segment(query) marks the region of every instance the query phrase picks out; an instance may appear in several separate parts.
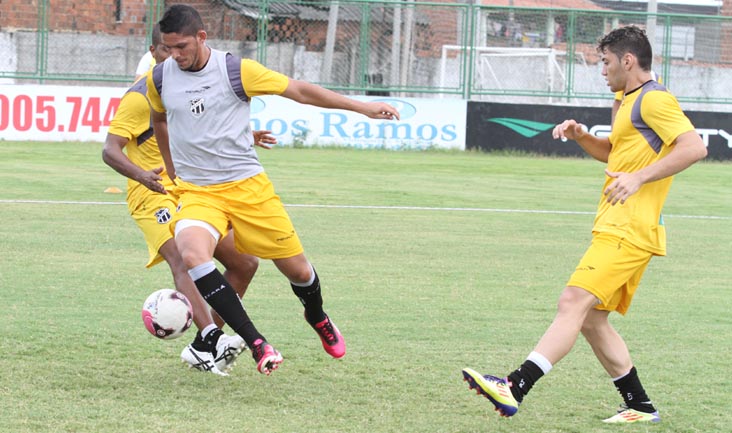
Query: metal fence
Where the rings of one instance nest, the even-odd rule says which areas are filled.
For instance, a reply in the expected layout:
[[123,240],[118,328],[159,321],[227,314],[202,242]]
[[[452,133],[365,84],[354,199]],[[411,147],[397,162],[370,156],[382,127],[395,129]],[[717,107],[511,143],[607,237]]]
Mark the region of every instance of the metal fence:
[[[294,78],[311,81],[345,93],[402,96],[462,98],[476,100],[583,105],[604,105],[611,96],[600,74],[601,64],[595,49],[597,40],[610,29],[633,23],[647,28],[655,49],[654,69],[679,99],[712,110],[726,110],[732,102],[732,16],[691,15],[588,10],[504,7],[457,3],[347,0],[341,1],[270,1],[212,0],[209,6],[220,10],[203,14],[211,46],[255,59]],[[38,0],[33,8],[26,8],[36,28],[0,28],[0,56],[10,60],[0,66],[0,82],[41,83],[129,83],[139,59],[149,44],[148,36],[58,27],[60,21],[53,16],[62,8],[49,8],[49,0]],[[178,1],[140,0],[147,10],[144,27],[147,35],[165,7]]]

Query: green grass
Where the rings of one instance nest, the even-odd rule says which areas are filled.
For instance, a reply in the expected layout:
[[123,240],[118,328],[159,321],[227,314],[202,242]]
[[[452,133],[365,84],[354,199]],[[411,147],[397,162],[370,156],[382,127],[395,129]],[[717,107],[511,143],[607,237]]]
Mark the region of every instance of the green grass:
[[585,342],[580,340],[573,352],[536,386],[514,419],[499,419],[486,400],[475,396],[462,381],[460,371],[465,366],[504,375],[523,361],[554,315],[557,297],[588,243],[604,166],[591,160],[448,152],[399,152],[338,149],[276,149],[259,153],[322,279],[327,308],[347,338],[349,352],[343,360],[330,360],[302,318],[302,310],[283,277],[267,262],[262,262],[245,302],[257,326],[286,357],[282,367],[269,378],[258,374],[247,352],[227,379],[186,370],[177,360],[192,333],[172,342],[157,341],[144,330],[139,313],[142,302],[152,290],[173,285],[165,265],[145,270],[146,248],[120,196],[102,193],[109,186],[125,187],[125,181],[101,162],[99,144],[0,142],[0,297],[5,312],[0,331],[0,432],[421,432],[724,432],[732,425],[728,348],[731,334],[729,260],[732,241],[731,164],[702,162],[676,177],[665,211],[669,236],[668,257],[653,259],[627,317],[613,320],[627,342],[648,391],[663,415],[662,424],[649,426],[605,426],[599,421],[611,414],[621,400]]

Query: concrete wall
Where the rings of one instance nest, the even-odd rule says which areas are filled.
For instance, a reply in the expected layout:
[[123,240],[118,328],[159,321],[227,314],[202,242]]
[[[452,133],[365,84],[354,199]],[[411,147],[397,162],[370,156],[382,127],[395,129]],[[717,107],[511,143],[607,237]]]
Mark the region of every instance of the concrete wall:
[[[48,36],[48,55],[47,72],[51,74],[68,75],[79,74],[112,77],[133,77],[138,62],[149,46],[144,36],[119,36],[74,32],[50,32]],[[564,67],[560,62],[559,67],[548,65],[546,57],[524,57],[501,63],[493,63],[490,68],[475,68],[474,89],[506,89],[508,93],[513,89],[562,91],[566,79],[560,74]],[[732,98],[732,69],[709,66],[674,65],[667,83],[675,95],[682,97]],[[294,78],[319,82],[322,53],[307,51],[301,46],[289,43],[267,45],[267,66]],[[0,72],[33,74],[37,67],[37,35],[34,31],[0,31]],[[462,60],[458,56],[447,59],[442,76],[440,59],[422,58],[413,59],[408,81],[411,86],[457,89],[461,80]],[[515,103],[552,104],[580,106],[607,106],[608,99],[573,98],[569,100],[557,98],[505,95],[473,95],[472,100]],[[573,83],[575,92],[593,94],[609,94],[598,65],[576,65]],[[356,56],[337,52],[334,58],[332,82],[346,84],[356,81]],[[256,57],[257,42],[217,39],[210,39],[209,44],[213,47],[231,52],[246,58]],[[703,111],[730,111],[730,105],[695,103],[683,103],[684,108]],[[400,95],[418,97],[440,97],[440,94],[424,92]],[[54,80],[53,84],[69,83]],[[14,80],[0,78],[6,83]],[[454,98],[462,95],[443,95]]]

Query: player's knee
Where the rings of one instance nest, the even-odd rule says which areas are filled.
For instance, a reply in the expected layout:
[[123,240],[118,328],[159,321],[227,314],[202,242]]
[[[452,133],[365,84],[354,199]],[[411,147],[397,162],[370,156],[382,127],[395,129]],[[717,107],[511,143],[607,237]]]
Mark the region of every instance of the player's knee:
[[259,260],[257,257],[249,255],[243,255],[242,253],[240,260],[240,266],[244,275],[248,275],[250,279],[256,272],[258,268],[259,264]]
[[257,257],[246,255],[240,255],[240,256],[235,263],[226,263],[225,266],[227,267],[225,275],[227,279],[241,295],[253,278],[258,268],[259,260]]
[[181,258],[187,269],[191,269],[201,264],[211,261],[211,257],[209,257],[204,253],[192,249],[188,249],[180,252]]
[[314,269],[308,265],[300,266],[294,269],[292,269],[288,277],[291,282],[298,283],[305,283],[311,281],[313,278]]
[[567,314],[580,313],[586,313],[596,302],[596,297],[590,293],[578,287],[566,287],[560,296],[557,306],[558,312]]
[[598,333],[598,328],[597,324],[593,321],[587,321],[587,320],[582,324],[581,328],[581,332],[584,336],[588,337],[592,337]]

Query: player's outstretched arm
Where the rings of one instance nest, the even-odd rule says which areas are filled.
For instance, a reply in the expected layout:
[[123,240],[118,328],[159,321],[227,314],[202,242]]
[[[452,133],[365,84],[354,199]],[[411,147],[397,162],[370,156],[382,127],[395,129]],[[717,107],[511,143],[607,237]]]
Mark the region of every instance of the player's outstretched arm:
[[560,139],[564,140],[569,139],[576,141],[588,154],[597,160],[603,162],[607,162],[611,148],[612,147],[608,139],[596,137],[586,132],[581,124],[572,119],[569,119],[555,126],[552,133],[553,139]]
[[165,194],[166,192],[163,186],[160,182],[163,178],[158,174],[162,172],[162,167],[151,170],[144,170],[129,160],[122,150],[127,145],[127,139],[114,134],[108,133],[105,142],[102,153],[102,158],[105,163],[122,175],[138,182],[142,184],[150,190],[160,193]]
[[298,80],[290,79],[286,90],[280,95],[303,104],[307,104],[326,108],[347,110],[357,112],[374,119],[399,119],[399,111],[388,103],[376,101],[365,102],[352,99],[332,91],[308,82]]

